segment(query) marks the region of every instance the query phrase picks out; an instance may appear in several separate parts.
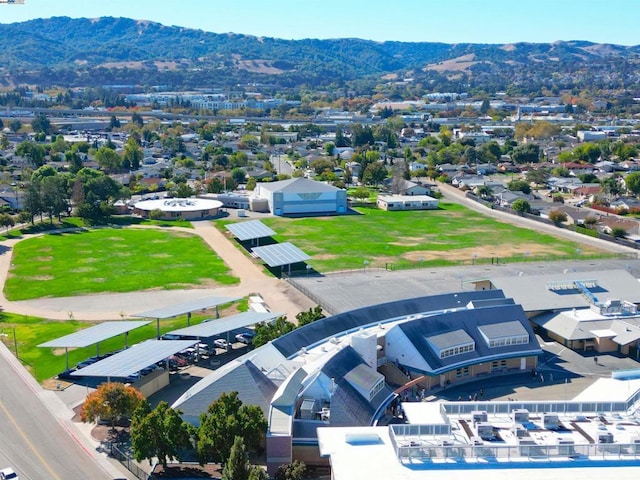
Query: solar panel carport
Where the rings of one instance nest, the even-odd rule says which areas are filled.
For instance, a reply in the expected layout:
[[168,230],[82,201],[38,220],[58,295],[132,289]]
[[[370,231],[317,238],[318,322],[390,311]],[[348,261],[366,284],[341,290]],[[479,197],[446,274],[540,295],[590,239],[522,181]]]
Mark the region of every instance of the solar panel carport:
[[203,338],[207,338],[230,332],[230,331],[263,322],[273,320],[283,315],[282,313],[265,312],[255,312],[249,311],[235,315],[218,319],[179,329],[169,332],[169,334],[187,337]]
[[71,373],[72,376],[82,377],[87,376],[93,377],[120,378],[126,378],[179,352],[194,345],[198,340],[177,340],[173,341],[163,340],[148,340],[93,364]]
[[277,233],[264,224],[259,220],[253,220],[251,221],[241,222],[228,225],[225,226],[227,230],[231,232],[239,241],[255,240],[257,241],[261,238],[270,237]]
[[289,270],[291,264],[303,262],[312,258],[290,242],[280,243],[261,247],[256,247],[252,249],[252,252],[266,262],[268,266],[273,267],[289,265]]
[[206,298],[198,299],[188,302],[143,312],[131,315],[132,317],[143,318],[156,318],[156,328],[157,338],[160,339],[160,327],[159,323],[160,319],[165,319],[174,317],[183,314],[187,314],[187,321],[189,326],[190,322],[191,312],[216,307],[216,318],[218,314],[217,306],[238,300],[241,297],[208,297]]
[[66,369],[69,370],[68,353],[68,348],[82,348],[96,344],[96,355],[99,356],[99,343],[104,340],[114,337],[121,334],[125,334],[125,342],[124,347],[127,348],[127,342],[128,332],[151,323],[150,321],[114,321],[103,323],[38,345],[41,348],[65,348],[66,364]]

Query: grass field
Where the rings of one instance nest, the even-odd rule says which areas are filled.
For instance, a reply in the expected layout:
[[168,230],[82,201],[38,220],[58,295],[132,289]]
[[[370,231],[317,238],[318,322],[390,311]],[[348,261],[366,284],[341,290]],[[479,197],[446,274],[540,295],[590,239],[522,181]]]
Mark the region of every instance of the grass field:
[[45,235],[20,242],[15,246],[10,273],[5,286],[5,294],[9,300],[21,300],[51,296],[57,297],[106,292],[125,292],[159,288],[182,288],[195,285],[208,286],[236,284],[238,279],[230,275],[227,266],[198,236],[169,230],[113,229],[107,228],[80,232]]
[[[51,321],[39,318],[7,313],[1,313],[0,318],[0,338],[14,354],[17,342],[18,357],[29,369],[34,376],[39,382],[52,377],[65,370],[65,358],[64,349],[38,348],[37,345],[75,332],[81,329],[95,325],[95,323],[76,321]],[[152,320],[150,324],[129,332],[128,341],[129,346],[148,339],[156,338],[156,322]],[[72,368],[79,362],[96,355],[96,345],[84,348],[69,349],[69,364]],[[160,333],[163,334],[169,331],[188,326],[185,315],[160,321]],[[124,336],[119,336],[100,343],[100,352],[104,353],[124,348]],[[220,307],[221,316],[228,315],[247,310],[248,306],[247,299],[236,303]],[[200,312],[192,314],[191,325],[196,324],[205,319],[213,316],[213,312]],[[14,330],[16,342],[14,343]]]
[[491,258],[510,259],[525,259],[573,258],[579,245],[581,257],[604,253],[576,243],[497,221],[478,214],[458,204],[442,202],[440,209],[428,211],[402,211],[388,212],[374,208],[358,208],[359,215],[304,218],[267,218],[262,221],[278,233],[274,239],[279,242],[290,241],[313,258],[308,262],[316,271],[325,272],[346,269],[362,268],[366,261],[370,267],[384,267],[389,264],[396,268],[405,268],[414,265],[451,265],[463,262],[488,262]]

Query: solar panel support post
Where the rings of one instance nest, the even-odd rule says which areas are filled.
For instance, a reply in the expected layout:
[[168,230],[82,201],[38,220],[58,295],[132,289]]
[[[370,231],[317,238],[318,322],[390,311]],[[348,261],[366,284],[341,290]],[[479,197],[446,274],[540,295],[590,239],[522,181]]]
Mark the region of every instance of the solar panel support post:
[[191,312],[187,312],[187,326],[190,326],[191,316]]
[[65,352],[66,368],[67,372],[69,369],[69,360],[68,351],[68,347],[65,347]]
[[128,347],[128,332],[125,332],[124,337],[124,348],[127,349]]
[[156,339],[160,340],[160,318],[158,318],[160,317],[156,318]]
[[96,345],[96,357],[99,357],[100,355],[100,342],[97,342]]

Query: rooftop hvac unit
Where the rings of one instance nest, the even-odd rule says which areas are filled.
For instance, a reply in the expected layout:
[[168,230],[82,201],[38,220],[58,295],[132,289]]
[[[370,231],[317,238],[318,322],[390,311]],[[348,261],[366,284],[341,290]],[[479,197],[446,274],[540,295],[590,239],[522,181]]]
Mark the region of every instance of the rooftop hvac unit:
[[554,413],[543,413],[542,416],[543,424],[543,428],[551,430],[557,430],[560,424],[558,415]]
[[575,443],[573,439],[567,438],[558,438],[557,441],[558,450],[558,454],[564,456],[570,456],[575,455],[574,447]]
[[513,426],[511,430],[513,434],[517,439],[524,438],[529,436],[527,429],[518,424]]
[[472,418],[473,424],[474,426],[479,423],[486,422],[488,421],[488,415],[486,411],[472,411],[471,414],[472,414]]
[[512,412],[512,417],[514,422],[519,423],[525,423],[529,422],[529,411],[525,409],[514,409]]
[[598,436],[598,442],[599,444],[612,443],[614,442],[613,434],[609,432],[604,432],[606,433],[599,433]]
[[535,450],[537,446],[536,442],[530,438],[526,438],[524,439],[518,439],[518,443],[519,453],[522,456],[531,456],[535,454]]
[[484,440],[494,440],[494,432],[493,425],[489,423],[478,423],[476,426],[477,431],[477,435]]

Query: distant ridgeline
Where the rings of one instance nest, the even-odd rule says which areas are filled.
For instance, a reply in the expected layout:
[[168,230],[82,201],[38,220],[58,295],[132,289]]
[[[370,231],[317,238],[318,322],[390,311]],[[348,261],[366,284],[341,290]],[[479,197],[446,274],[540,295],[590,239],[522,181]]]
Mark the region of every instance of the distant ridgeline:
[[10,24],[0,24],[2,87],[24,84],[47,86],[161,85],[174,89],[202,87],[229,87],[256,83],[275,91],[294,90],[302,86],[314,88],[333,88],[336,94],[354,96],[371,94],[377,84],[387,84],[396,89],[410,88],[414,95],[436,91],[459,92],[474,89],[492,93],[503,91],[514,94],[536,94],[543,87],[555,94],[561,90],[586,88],[612,90],[637,88],[640,80],[633,65],[638,58],[640,48],[576,41],[547,44],[520,43],[505,45],[386,42],[376,42],[358,39],[304,40],[286,40],[235,34],[219,34],[122,18],[78,19],[55,17]]

